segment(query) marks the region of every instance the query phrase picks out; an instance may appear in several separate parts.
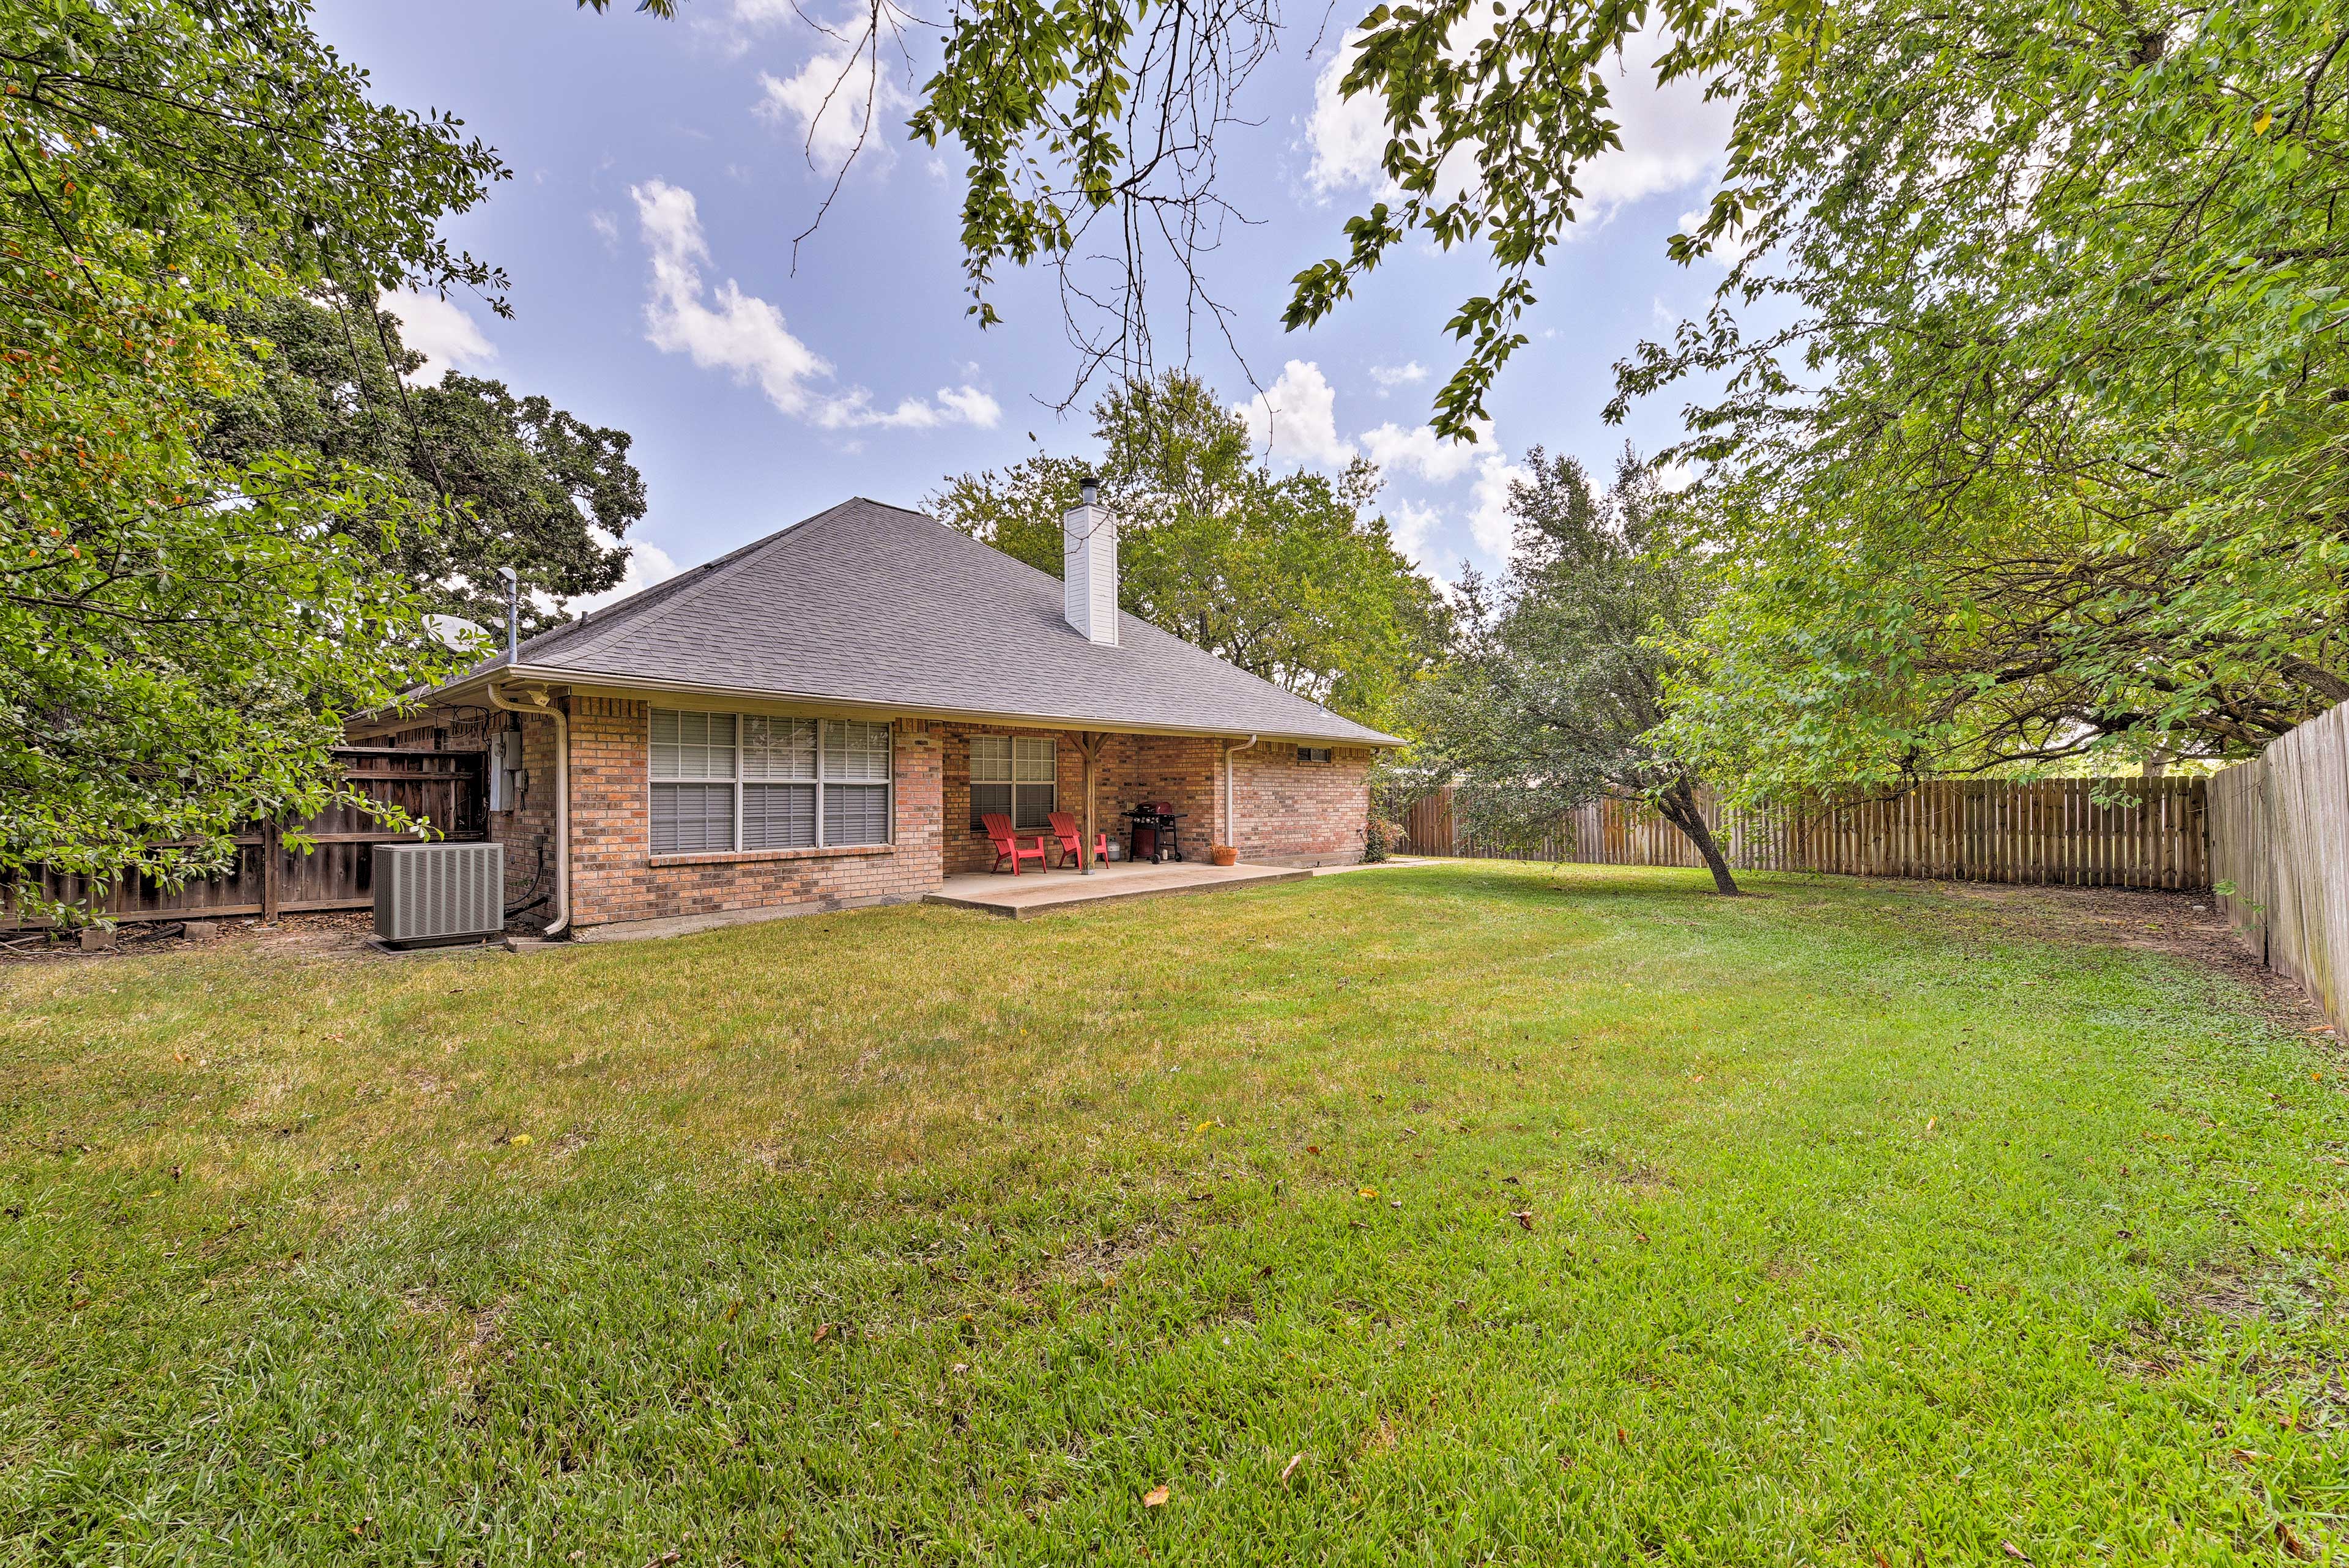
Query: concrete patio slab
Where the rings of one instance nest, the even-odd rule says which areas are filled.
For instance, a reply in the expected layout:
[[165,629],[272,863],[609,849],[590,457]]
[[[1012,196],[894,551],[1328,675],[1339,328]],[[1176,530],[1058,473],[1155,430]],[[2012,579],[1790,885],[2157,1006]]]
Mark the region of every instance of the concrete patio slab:
[[1313,873],[1306,868],[1242,864],[1225,868],[1204,863],[1150,864],[1116,861],[1098,866],[1090,877],[1071,870],[1010,875],[967,874],[947,877],[941,888],[927,894],[925,901],[1014,918],[1023,918],[1082,905],[1174,894],[1208,892],[1230,888],[1307,878]]

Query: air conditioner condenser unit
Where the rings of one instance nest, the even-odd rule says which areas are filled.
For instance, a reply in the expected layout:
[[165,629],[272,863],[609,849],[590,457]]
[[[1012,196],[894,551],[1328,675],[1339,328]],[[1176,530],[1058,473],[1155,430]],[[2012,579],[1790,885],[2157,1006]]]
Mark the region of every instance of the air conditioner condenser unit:
[[385,945],[402,948],[492,940],[503,931],[505,846],[495,842],[378,844],[371,854],[376,938]]

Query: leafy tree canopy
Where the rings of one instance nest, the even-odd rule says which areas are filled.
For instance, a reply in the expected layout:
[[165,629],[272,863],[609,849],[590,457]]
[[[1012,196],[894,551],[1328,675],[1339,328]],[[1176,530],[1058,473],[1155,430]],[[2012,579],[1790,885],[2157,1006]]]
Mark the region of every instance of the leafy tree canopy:
[[[1360,11],[1340,90],[1383,110],[1388,191],[1345,223],[1342,244],[1295,279],[1286,321],[1302,327],[1336,311],[1399,244],[1481,247],[1498,280],[1453,313],[1462,362],[1435,397],[1434,427],[1467,438],[1495,375],[1519,347],[1538,271],[1581,208],[1580,171],[1619,142],[1612,66],[1621,57],[1707,89],[1734,112],[1723,173],[1703,217],[1671,250],[1730,265],[1713,310],[1621,364],[1613,411],[1686,380],[1701,388],[1682,458],[1700,466],[1719,544],[1742,572],[1694,645],[1709,657],[1682,684],[1682,747],[1754,788],[1869,784],[2095,753],[2239,755],[2349,694],[2343,587],[2349,245],[2339,226],[2349,160],[2349,0],[2256,0],[2229,7],[2131,0],[1444,0]],[[1135,0],[1079,11],[1030,0],[957,0],[911,130],[966,154],[962,239],[975,309],[987,321],[997,268],[1109,254],[1108,327],[1099,352],[1147,357],[1139,245],[1173,249],[1185,288],[1217,235],[1216,140],[1281,18],[1260,0],[1167,9]]]
[[2349,9],[2334,4],[2224,8],[1971,3],[1956,9],[1841,14],[1796,56],[1816,102],[1786,90],[1748,97],[1726,190],[1692,244],[1734,238],[1757,251],[1733,274],[1727,300],[1763,301],[1790,325],[1754,334],[1723,309],[1622,368],[1626,397],[1695,372],[1722,379],[1728,396],[1699,412],[1687,454],[1713,464],[1707,504],[1734,576],[1692,646],[1698,668],[1681,691],[1680,742],[1749,793],[1816,786],[1891,788],[1916,775],[2033,766],[2077,756],[2242,755],[2349,694],[2343,572],[2349,500],[2339,456],[2349,425],[2349,367],[2340,348],[2349,254],[2336,212],[2349,167],[2341,64]]
[[438,219],[477,202],[503,170],[453,119],[414,116],[371,101],[364,74],[318,42],[295,0],[49,0],[12,8],[0,51],[0,882],[15,882],[20,907],[53,914],[23,879],[36,864],[101,879],[141,870],[171,879],[223,864],[233,828],[260,815],[316,810],[336,787],[327,754],[347,713],[384,705],[439,661],[422,629],[426,600],[380,566],[425,519],[383,476],[311,452],[251,450],[232,461],[203,450],[211,411],[250,393],[259,372],[224,322],[236,313],[343,280],[497,288],[498,276],[439,238]]
[[272,451],[301,452],[326,463],[347,463],[386,476],[405,506],[439,512],[433,529],[383,530],[379,519],[362,519],[346,531],[440,611],[502,625],[506,607],[499,567],[515,568],[523,590],[523,635],[560,622],[562,600],[614,587],[625,573],[628,550],[618,541],[647,509],[643,478],[627,460],[631,439],[624,431],[591,427],[539,396],[516,397],[501,382],[449,371],[437,384],[405,385],[425,359],[401,342],[398,317],[370,297],[280,296],[230,316],[229,327],[260,349],[260,369],[216,410],[202,445],[206,455],[235,466]]
[[1608,491],[1598,493],[1578,461],[1535,449],[1526,457],[1532,478],[1513,483],[1509,506],[1517,526],[1508,571],[1497,584],[1472,575],[1464,584],[1447,661],[1413,694],[1417,765],[1431,776],[1455,783],[1454,809],[1481,837],[1506,844],[1538,844],[1573,809],[1604,794],[1647,799],[1700,850],[1722,893],[1739,890],[1699,808],[1694,771],[1666,738],[1667,687],[1676,669],[1673,645],[1697,623],[1711,591],[1713,568],[1682,533],[1683,520],[1651,468],[1625,451]]
[[[1102,502],[1119,515],[1122,607],[1250,671],[1366,722],[1384,723],[1437,649],[1444,611],[1433,587],[1393,547],[1382,518],[1368,513],[1379,484],[1374,468],[1360,460],[1336,479],[1312,472],[1277,476],[1255,458],[1246,423],[1196,378],[1172,371],[1152,381],[1120,386],[1098,400],[1093,418],[1105,453],[1098,473]],[[940,520],[1057,576],[1063,567],[1062,515],[1076,504],[1086,465],[1076,459],[1039,454],[1004,471],[961,474],[929,500]]]

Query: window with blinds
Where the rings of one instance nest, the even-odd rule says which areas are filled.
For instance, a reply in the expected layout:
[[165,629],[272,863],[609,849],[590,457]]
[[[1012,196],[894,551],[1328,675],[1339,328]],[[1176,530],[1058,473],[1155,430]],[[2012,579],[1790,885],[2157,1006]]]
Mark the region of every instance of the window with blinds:
[[729,850],[735,846],[737,722],[734,715],[656,711],[651,717],[652,854],[683,854]]
[[656,855],[886,844],[893,839],[891,726],[885,722],[843,721],[764,715],[714,714],[655,709],[650,716],[651,851]]
[[834,721],[824,723],[823,742],[823,839],[827,845],[871,844],[887,841],[891,767],[889,727],[885,723]]
[[1010,816],[1016,830],[1042,831],[1049,827],[1049,815],[1057,808],[1055,742],[1050,737],[980,736],[970,738],[971,797],[970,827],[980,829],[985,814],[999,813]]
[[811,847],[818,846],[819,722],[813,720],[751,715],[743,717],[742,846],[747,849]]

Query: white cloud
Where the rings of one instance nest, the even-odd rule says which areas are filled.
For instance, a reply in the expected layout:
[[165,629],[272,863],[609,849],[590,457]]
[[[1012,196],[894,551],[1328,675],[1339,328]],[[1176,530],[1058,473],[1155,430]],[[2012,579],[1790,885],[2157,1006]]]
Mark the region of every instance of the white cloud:
[[827,400],[817,411],[814,421],[827,430],[867,427],[927,429],[953,423],[967,423],[980,429],[994,429],[1000,421],[1000,407],[987,392],[967,384],[958,388],[940,388],[935,403],[916,398],[904,398],[890,410],[874,409],[869,393],[858,389]]
[[698,265],[710,259],[692,192],[655,181],[630,188],[652,263],[650,296],[645,311],[648,341],[665,352],[686,352],[698,367],[728,370],[743,385],[755,380],[777,410],[793,417],[807,415],[817,399],[805,383],[830,375],[832,367],[787,329],[781,313],[765,300],[744,294],[731,278],[717,287],[708,301]]
[[1354,62],[1361,32],[1350,28],[1331,59],[1316,78],[1313,107],[1307,125],[1311,156],[1307,180],[1316,193],[1324,194],[1351,187],[1382,189],[1389,183],[1380,162],[1389,137],[1383,119],[1383,99],[1371,92],[1348,99],[1340,96],[1340,82]]
[[1443,514],[1435,507],[1399,498],[1385,514],[1395,546],[1417,566],[1425,567],[1424,555],[1433,533],[1442,522]]
[[1518,482],[1530,483],[1534,477],[1529,470],[1508,461],[1506,454],[1495,449],[1487,451],[1479,460],[1468,522],[1471,535],[1477,545],[1496,560],[1506,557],[1514,539],[1515,523],[1506,511],[1512,484]]
[[995,429],[1000,421],[1000,407],[990,395],[966,383],[958,389],[940,389],[937,394],[938,402],[950,419],[956,419],[979,429]]
[[790,127],[812,162],[826,174],[836,171],[853,155],[883,168],[895,159],[895,137],[885,133],[868,134],[868,109],[881,126],[894,125],[909,100],[887,73],[878,71],[870,58],[853,55],[847,47],[829,39],[795,73],[784,78],[761,70],[758,78],[762,94],[752,110],[759,119]]
[[[1387,476],[1413,474],[1431,484],[1448,484],[1473,473],[1474,482],[1464,514],[1470,535],[1478,547],[1495,561],[1506,558],[1513,540],[1515,524],[1506,513],[1511,483],[1532,477],[1530,471],[1516,463],[1495,443],[1490,422],[1478,421],[1475,443],[1443,439],[1424,424],[1407,431],[1390,423],[1363,433],[1361,439],[1369,455]],[[1404,521],[1391,516],[1399,545],[1416,559],[1433,529],[1435,514],[1404,501],[1398,503]]]
[[1723,156],[1733,117],[1733,106],[1725,100],[1706,101],[1702,82],[1687,77],[1659,86],[1651,63],[1663,48],[1661,42],[1643,35],[1634,36],[1609,74],[1610,116],[1618,122],[1622,147],[1601,154],[1578,171],[1576,180],[1587,203],[1602,214],[1649,196],[1682,190],[1704,179]]
[[[1685,188],[1704,178],[1723,155],[1733,111],[1727,101],[1705,101],[1702,83],[1687,78],[1659,87],[1651,62],[1664,51],[1660,39],[1636,34],[1609,73],[1609,113],[1619,128],[1620,148],[1601,154],[1578,169],[1575,182],[1583,193],[1581,217],[1602,220],[1617,208],[1643,198]],[[1338,84],[1354,62],[1360,34],[1350,30],[1337,53],[1316,78],[1314,102],[1306,130],[1311,155],[1307,182],[1319,195],[1354,187],[1391,197],[1392,184],[1380,164],[1388,139],[1383,99],[1373,92],[1343,99]],[[1469,14],[1454,35],[1452,52],[1459,56],[1489,35],[1494,18],[1481,8]],[[1473,166],[1457,152],[1443,172],[1444,187],[1469,175]]]
[[455,302],[396,288],[381,294],[379,306],[398,320],[400,343],[425,355],[427,365],[405,379],[411,384],[436,383],[450,368],[479,369],[496,358],[497,353],[472,316]]
[[789,23],[802,15],[792,0],[735,0],[722,14],[713,14],[696,6],[690,24],[698,34],[713,41],[728,58],[739,57],[751,47],[757,35],[771,26]]
[[1428,369],[1413,360],[1400,366],[1374,366],[1370,371],[1371,378],[1379,385],[1381,397],[1397,387],[1415,384],[1424,379],[1429,374]]
[[989,394],[969,384],[940,390],[936,402],[907,397],[887,410],[874,407],[871,394],[859,388],[838,392],[815,385],[832,378],[834,367],[790,331],[780,310],[762,298],[747,294],[730,278],[712,288],[705,286],[701,266],[711,259],[692,192],[655,181],[631,188],[646,244],[651,254],[651,275],[646,317],[647,340],[664,352],[687,354],[699,367],[728,371],[739,384],[757,384],[777,410],[829,430],[871,427],[926,429],[956,422],[992,429],[1000,418],[999,407]]
[[1478,421],[1475,427],[1477,439],[1474,443],[1441,437],[1425,424],[1407,430],[1391,422],[1362,433],[1360,439],[1371,458],[1382,471],[1413,472],[1433,483],[1443,483],[1457,479],[1479,462],[1481,455],[1491,452],[1492,429],[1489,421]]
[[619,234],[616,216],[608,211],[597,209],[589,211],[587,220],[591,229],[605,242],[608,248],[616,245]]
[[[564,608],[574,616],[582,615],[616,602],[677,575],[680,567],[671,557],[657,546],[643,542],[633,542],[622,580],[610,589],[573,598],[564,602]],[[617,541],[599,529],[593,531],[599,543],[608,547]]]
[[1246,403],[1233,405],[1233,411],[1246,419],[1253,440],[1280,459],[1340,466],[1353,460],[1355,449],[1338,436],[1334,412],[1334,389],[1316,363],[1290,359],[1274,384]]

